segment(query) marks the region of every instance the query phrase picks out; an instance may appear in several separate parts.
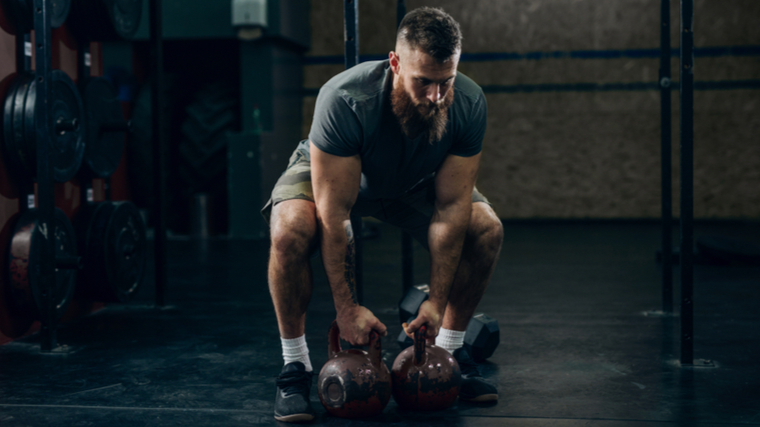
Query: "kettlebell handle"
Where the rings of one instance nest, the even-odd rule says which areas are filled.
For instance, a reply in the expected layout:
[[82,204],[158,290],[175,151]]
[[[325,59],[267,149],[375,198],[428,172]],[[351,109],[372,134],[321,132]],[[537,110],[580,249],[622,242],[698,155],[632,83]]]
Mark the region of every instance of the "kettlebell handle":
[[[369,335],[370,341],[368,346],[369,350],[370,360],[374,366],[381,366],[382,360],[382,352],[380,336],[376,331],[372,330]],[[340,344],[340,330],[335,319],[331,324],[328,334],[328,358],[332,358],[342,351]]]
[[426,343],[426,336],[427,326],[423,324],[414,334],[414,361],[415,365],[419,365],[423,363],[423,356],[425,355]]

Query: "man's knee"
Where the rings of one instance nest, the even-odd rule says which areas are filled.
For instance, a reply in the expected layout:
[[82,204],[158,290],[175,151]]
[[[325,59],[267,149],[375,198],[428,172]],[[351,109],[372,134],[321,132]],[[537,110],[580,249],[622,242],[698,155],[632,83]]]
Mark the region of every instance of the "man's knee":
[[470,225],[468,228],[468,239],[472,241],[477,251],[483,253],[491,253],[496,254],[500,251],[503,240],[503,226],[501,221],[491,207],[485,203],[474,203],[471,218]]
[[272,250],[278,257],[297,259],[308,256],[317,246],[316,238],[317,230],[315,211],[311,202],[301,201],[294,203],[289,201],[278,204],[273,210],[270,231]]

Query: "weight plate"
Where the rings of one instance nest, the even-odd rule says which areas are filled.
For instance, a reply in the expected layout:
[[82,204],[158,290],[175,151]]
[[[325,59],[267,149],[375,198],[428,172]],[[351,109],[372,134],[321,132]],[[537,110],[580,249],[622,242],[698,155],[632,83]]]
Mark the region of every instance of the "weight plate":
[[114,283],[121,300],[125,300],[135,292],[139,286],[147,259],[147,246],[145,226],[141,216],[136,206],[129,201],[115,202],[115,208],[108,225],[105,236],[106,246],[106,259],[109,276],[109,282]]
[[83,103],[80,94],[73,81],[62,71],[53,69],[52,76],[53,86],[51,92],[53,100],[51,112],[54,124],[73,121],[78,121],[78,130],[58,131],[51,129],[51,133],[53,144],[52,148],[54,152],[54,178],[56,182],[66,182],[73,178],[79,169],[84,158],[86,120]]
[[5,12],[7,19],[13,25],[16,35],[30,32],[33,28],[34,24],[33,17],[33,9],[31,0],[3,0],[2,3],[3,11]]
[[[30,209],[20,216],[15,228],[8,257],[8,261],[12,299],[19,308],[33,314],[35,318],[40,319],[42,303],[41,286],[39,274],[40,250],[46,239],[46,232],[38,226],[38,209]],[[66,215],[60,209],[56,208],[54,217],[55,253],[56,257],[77,257],[77,247],[74,230]],[[52,293],[54,299],[56,319],[60,318],[65,312],[73,296],[76,283],[77,270],[56,268],[55,273],[55,283]]]
[[11,115],[11,135],[6,139],[6,143],[9,165],[18,175],[29,175],[29,167],[32,161],[29,156],[34,154],[27,151],[27,145],[24,141],[24,117],[26,100],[29,94],[29,88],[34,78],[30,73],[23,73],[16,78],[18,82],[13,99],[13,105]]
[[[117,169],[123,152],[126,126],[120,102],[117,95],[117,91],[109,81],[100,77],[88,79],[83,89],[82,95],[87,122],[85,157],[85,163],[95,176],[105,178],[110,176]],[[125,128],[117,130],[118,124]]]
[[107,302],[124,302],[129,300],[139,288],[147,260],[147,243],[144,223],[135,205],[127,201],[105,202],[91,205],[81,213],[81,217],[77,219],[78,230],[86,229],[84,241],[80,239],[80,251],[85,254],[84,265],[84,274],[80,277],[78,289],[79,294],[88,299]]
[[[76,174],[83,160],[85,147],[84,140],[84,129],[86,125],[83,105],[80,95],[73,82],[64,71],[54,70],[51,74],[52,86],[50,90],[52,100],[49,104],[52,118],[52,127],[49,131],[53,166],[53,178],[55,182],[67,182]],[[38,126],[40,126],[36,103],[36,91],[37,83],[34,79],[30,86],[26,97],[23,118],[23,142],[27,155],[23,162],[27,170],[31,171],[32,176],[36,176],[36,139]],[[58,129],[59,124],[77,121],[77,128],[65,130]]]
[[[28,33],[34,29],[34,9],[33,0],[3,0],[2,5],[8,19],[12,24],[17,34]],[[59,28],[66,20],[70,9],[70,0],[51,0],[51,28]]]
[[116,32],[121,37],[125,39],[132,39],[137,30],[140,23],[143,5],[143,0],[106,0],[106,3],[109,4],[109,10],[114,28]]
[[51,28],[59,28],[66,20],[68,16],[70,9],[71,4],[70,0],[51,0],[52,5]]
[[143,0],[72,0],[72,8],[69,19],[70,23],[69,28],[79,40],[96,41],[118,41],[124,39],[132,39],[136,33],[140,23],[143,6]]
[[22,80],[18,75],[11,83],[5,97],[3,104],[3,139],[6,156],[12,156],[11,152],[15,150],[15,144],[12,143],[14,137],[13,126],[13,117],[16,93]]
[[36,82],[34,75],[30,74],[28,83],[23,97],[19,94],[16,99],[16,109],[14,112],[15,143],[17,148],[19,164],[29,176],[35,178],[37,165],[36,156],[36,131],[37,127],[36,110]]

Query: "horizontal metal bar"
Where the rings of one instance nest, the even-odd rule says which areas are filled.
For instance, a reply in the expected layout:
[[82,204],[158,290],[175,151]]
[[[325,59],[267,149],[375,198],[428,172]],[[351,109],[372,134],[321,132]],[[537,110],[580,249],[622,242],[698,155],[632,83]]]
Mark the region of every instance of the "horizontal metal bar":
[[[652,49],[600,50],[560,51],[540,51],[520,53],[516,52],[502,52],[462,53],[460,62],[477,62],[500,61],[559,59],[589,59],[646,58],[659,58],[661,53],[659,48]],[[749,45],[745,46],[723,46],[694,48],[694,57],[755,56],[760,56],[760,45]],[[344,56],[338,55],[303,57],[303,65],[344,64]],[[359,55],[359,62],[387,59],[387,54],[379,54],[377,55]],[[670,57],[679,57],[679,48],[671,48]]]
[[[544,92],[588,92],[611,91],[661,91],[660,85],[656,82],[635,82],[633,83],[579,83],[557,84],[513,85],[486,85],[481,87],[485,93],[521,93]],[[694,82],[694,89],[698,91],[719,90],[760,89],[760,80],[739,80],[735,81],[706,81]],[[319,88],[306,88],[301,91],[301,96],[318,96]],[[676,91],[680,89],[679,82],[671,82],[670,91]]]

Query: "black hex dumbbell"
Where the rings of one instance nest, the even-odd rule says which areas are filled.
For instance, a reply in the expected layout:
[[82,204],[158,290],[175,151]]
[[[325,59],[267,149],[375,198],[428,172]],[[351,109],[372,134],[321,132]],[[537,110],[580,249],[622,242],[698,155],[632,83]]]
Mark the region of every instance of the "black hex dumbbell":
[[498,346],[500,341],[500,334],[497,320],[483,313],[477,313],[472,318],[468,324],[465,335],[464,343],[472,357],[477,362],[481,362],[490,357]]
[[[497,320],[483,313],[479,313],[474,315],[468,324],[465,335],[464,344],[475,361],[482,362],[493,354],[500,341],[500,334]],[[414,319],[421,305],[429,297],[429,286],[425,284],[412,287],[399,303],[399,314],[401,323],[405,322],[410,323]],[[397,339],[398,344],[403,350],[414,342],[402,330]]]

